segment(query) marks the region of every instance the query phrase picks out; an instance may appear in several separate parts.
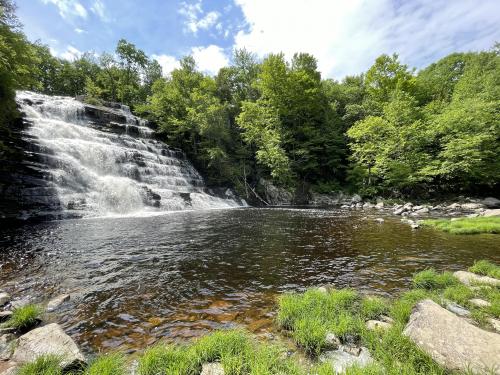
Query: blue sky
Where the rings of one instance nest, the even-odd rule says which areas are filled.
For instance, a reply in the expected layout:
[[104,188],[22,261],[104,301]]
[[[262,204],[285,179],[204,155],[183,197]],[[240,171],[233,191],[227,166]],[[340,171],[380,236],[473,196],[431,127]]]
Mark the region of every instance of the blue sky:
[[54,54],[70,60],[84,51],[113,51],[119,38],[128,39],[162,64],[165,74],[177,66],[179,57],[192,53],[202,71],[213,74],[221,67],[230,63],[232,49],[244,47],[262,57],[271,52],[284,52],[288,58],[295,52],[309,52],[317,57],[323,76],[339,79],[346,75],[359,73],[367,69],[379,54],[398,52],[402,61],[413,67],[421,68],[452,52],[490,49],[496,40],[500,42],[500,0],[224,0],[17,0],[19,17],[29,38],[33,41],[39,39],[50,46]]

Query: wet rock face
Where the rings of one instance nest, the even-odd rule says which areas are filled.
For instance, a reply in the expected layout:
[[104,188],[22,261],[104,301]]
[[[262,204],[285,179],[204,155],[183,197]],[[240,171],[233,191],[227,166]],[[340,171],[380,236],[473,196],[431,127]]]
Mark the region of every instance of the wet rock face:
[[496,373],[500,372],[500,334],[489,332],[472,325],[465,320],[450,312],[430,300],[424,300],[416,305],[404,332],[415,343],[441,365],[451,371],[460,371],[484,374]]

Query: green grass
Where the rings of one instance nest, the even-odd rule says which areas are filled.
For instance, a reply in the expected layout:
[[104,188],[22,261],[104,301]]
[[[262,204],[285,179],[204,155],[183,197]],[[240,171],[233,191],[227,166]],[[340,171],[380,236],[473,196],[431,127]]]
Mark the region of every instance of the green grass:
[[444,289],[450,286],[457,285],[459,284],[459,281],[454,277],[452,273],[448,272],[441,273],[437,273],[434,269],[431,268],[420,272],[414,275],[413,280],[413,287],[420,289],[433,290],[437,290]]
[[449,233],[456,234],[479,234],[483,233],[498,234],[500,233],[500,217],[478,217],[476,218],[461,218],[457,220],[443,219],[430,219],[424,221],[424,225],[430,226]]
[[58,356],[50,355],[40,357],[33,362],[21,366],[16,375],[62,375],[61,360]]
[[364,318],[368,320],[373,319],[378,319],[382,315],[388,314],[389,308],[389,303],[387,300],[377,297],[368,297],[363,299],[361,303],[361,314]]
[[29,304],[13,310],[12,314],[8,321],[2,324],[4,327],[15,328],[16,330],[23,331],[33,327],[38,323],[42,310],[38,305],[33,304]]
[[84,372],[84,375],[122,375],[126,374],[127,370],[125,359],[124,355],[117,353],[112,353],[100,356],[90,363],[90,364]]
[[475,297],[474,292],[468,287],[464,285],[461,284],[457,285],[451,286],[445,289],[443,293],[443,297],[454,302],[458,303],[459,305],[466,306],[469,300]]
[[498,266],[486,260],[482,260],[475,262],[473,266],[469,267],[468,271],[478,274],[488,276],[495,278],[500,279],[500,266]]
[[279,346],[259,343],[247,332],[239,330],[230,330],[226,331],[219,331],[201,338],[191,344],[182,346],[170,345],[158,345],[149,349],[139,358],[138,375],[155,375],[159,374],[180,375],[195,375],[199,374],[204,363],[219,362],[223,367],[226,375],[253,374],[284,374],[299,375],[303,373],[301,367],[292,359],[285,356],[285,349]]

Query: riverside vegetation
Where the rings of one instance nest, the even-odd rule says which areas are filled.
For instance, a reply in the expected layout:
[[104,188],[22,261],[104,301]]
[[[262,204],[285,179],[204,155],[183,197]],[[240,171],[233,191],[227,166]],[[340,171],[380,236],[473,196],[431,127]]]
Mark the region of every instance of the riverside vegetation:
[[289,62],[281,53],[271,54],[261,60],[246,50],[235,50],[232,65],[222,68],[214,78],[198,71],[194,59],[189,56],[182,59],[179,67],[165,77],[158,63],[130,42],[120,39],[115,51],[97,56],[89,52],[71,62],[52,56],[47,46],[27,40],[15,15],[15,6],[12,0],[0,0],[0,141],[2,159],[18,157],[9,147],[9,136],[18,116],[14,100],[15,89],[26,89],[51,94],[75,96],[82,95],[91,103],[98,104],[104,101],[119,101],[130,106],[132,110],[156,123],[160,138],[172,146],[182,148],[211,185],[231,185],[243,196],[250,199],[259,193],[259,181],[266,179],[295,193],[297,203],[311,191],[326,192],[343,189],[359,192],[363,195],[422,196],[463,193],[485,195],[498,188],[500,168],[500,123],[499,114],[500,60],[498,44],[489,51],[452,54],[417,72],[399,61],[397,55],[381,55],[367,72],[338,81],[322,78],[313,55],[297,52]]
[[497,217],[486,217],[464,218],[447,219],[429,220],[424,220],[424,225],[434,227],[440,230],[454,234],[478,234],[483,233],[500,234],[500,217],[496,216]]
[[[414,275],[411,289],[393,300],[372,296],[364,296],[351,289],[312,288],[302,293],[287,293],[278,297],[278,311],[275,322],[281,329],[281,333],[295,343],[296,349],[285,346],[287,339],[277,340],[273,343],[257,339],[245,331],[237,329],[215,332],[186,344],[158,344],[145,350],[139,357],[128,357],[121,353],[115,352],[99,355],[86,366],[76,369],[63,371],[61,365],[62,357],[52,354],[41,356],[33,362],[24,365],[16,372],[21,375],[58,375],[64,373],[117,375],[130,373],[131,369],[141,375],[172,374],[208,374],[207,365],[215,366],[214,374],[311,374],[326,375],[335,373],[335,360],[329,359],[328,353],[338,348],[345,351],[366,350],[369,361],[364,363],[356,362],[344,364],[343,370],[348,374],[464,374],[476,372],[466,368],[458,371],[448,369],[437,362],[404,332],[416,303],[426,299],[430,299],[458,314],[457,308],[468,311],[469,318],[477,326],[491,330],[500,328],[494,326],[500,316],[500,281],[493,285],[476,284],[464,286],[459,278],[448,272],[439,273],[432,269],[427,269]],[[476,263],[468,269],[476,274],[493,276],[493,280],[499,280],[500,267],[484,260]],[[32,307],[24,307],[31,312],[23,316],[30,316],[28,321],[12,317],[17,323],[7,325],[24,327],[32,321],[31,311],[41,311]],[[369,326],[376,320],[382,325]]]

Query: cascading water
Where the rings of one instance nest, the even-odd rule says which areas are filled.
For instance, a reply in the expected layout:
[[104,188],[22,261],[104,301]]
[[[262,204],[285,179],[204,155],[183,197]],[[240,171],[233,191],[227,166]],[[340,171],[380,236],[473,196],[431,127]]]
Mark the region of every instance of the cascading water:
[[209,194],[200,175],[179,150],[171,149],[165,144],[153,138],[154,131],[146,126],[146,122],[132,115],[128,107],[116,105],[112,108],[91,106],[68,97],[48,96],[20,90],[17,94],[17,101],[29,124],[25,136],[37,145],[34,151],[46,172],[48,188],[55,193],[59,206],[66,216],[93,216],[137,214],[190,209],[225,208],[237,207],[245,204],[228,192],[222,197]]

